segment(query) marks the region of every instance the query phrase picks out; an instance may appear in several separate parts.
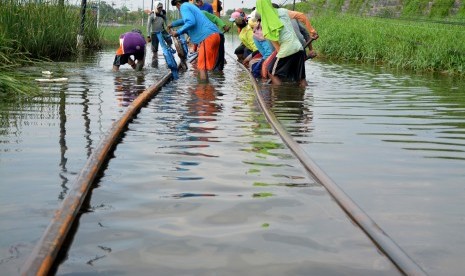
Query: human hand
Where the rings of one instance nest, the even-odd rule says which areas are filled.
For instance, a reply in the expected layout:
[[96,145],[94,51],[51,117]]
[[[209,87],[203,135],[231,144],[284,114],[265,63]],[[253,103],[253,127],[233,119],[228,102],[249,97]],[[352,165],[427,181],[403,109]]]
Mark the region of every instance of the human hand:
[[179,35],[176,31],[172,30],[170,30],[170,34],[174,37],[178,37]]
[[230,30],[230,26],[226,25],[223,27],[223,29],[225,33],[229,31]]

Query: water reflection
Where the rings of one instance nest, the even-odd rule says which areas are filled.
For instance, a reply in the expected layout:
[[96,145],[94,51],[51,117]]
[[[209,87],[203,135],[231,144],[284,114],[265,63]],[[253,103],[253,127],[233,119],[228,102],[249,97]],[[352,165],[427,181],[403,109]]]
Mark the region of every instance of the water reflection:
[[60,153],[60,166],[61,170],[59,176],[62,182],[61,184],[62,190],[58,197],[61,200],[63,200],[69,189],[67,186],[67,184],[69,181],[66,175],[67,171],[66,164],[67,163],[66,152],[68,148],[66,144],[66,124],[67,120],[66,111],[66,93],[67,89],[60,89],[59,98],[60,98],[59,107],[59,117],[60,125],[59,123],[60,133],[59,137]]
[[189,120],[188,129],[190,133],[189,138],[190,141],[201,141],[208,142],[217,138],[206,135],[217,129],[216,125],[211,123],[217,120],[215,118],[222,109],[221,104],[217,100],[218,93],[216,87],[211,83],[198,83],[198,84],[188,89],[190,96],[190,98],[187,103]]
[[130,105],[133,101],[140,94],[146,89],[145,84],[145,74],[142,72],[137,72],[137,74],[132,74],[120,72],[115,73],[114,84],[115,88],[115,92],[119,106],[126,107]]
[[[310,87],[305,88],[295,85],[264,85],[261,86],[261,93],[267,105],[272,111],[289,133],[296,137],[304,136],[308,136],[312,129],[311,122],[313,118],[313,113],[311,109],[312,103],[311,93],[308,91]],[[309,97],[307,100],[306,96]]]

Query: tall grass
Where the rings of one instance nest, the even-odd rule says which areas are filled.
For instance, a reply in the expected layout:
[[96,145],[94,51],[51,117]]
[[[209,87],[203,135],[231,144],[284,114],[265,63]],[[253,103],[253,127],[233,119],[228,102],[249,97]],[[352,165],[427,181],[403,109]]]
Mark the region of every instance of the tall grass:
[[14,41],[7,39],[0,31],[0,98],[6,96],[15,94],[28,95],[35,94],[38,90],[36,86],[29,80],[23,78],[14,72],[14,69],[23,64],[31,63],[32,62],[27,53],[24,53],[14,46],[16,44]]
[[[70,55],[76,52],[77,35],[80,29],[80,12],[79,7],[49,3],[34,1],[27,2],[19,0],[0,0],[0,31],[4,33],[6,37],[16,42],[23,52],[29,52],[31,56],[39,58],[44,57],[53,59]],[[84,32],[85,42],[87,47],[99,47],[100,43],[100,37],[96,25],[96,21],[89,11],[86,16]]]
[[465,33],[462,26],[447,25],[434,23],[416,22],[378,18],[365,18],[339,14],[337,15],[320,15],[312,18],[312,23],[320,35],[320,39],[315,42],[315,46],[321,55],[335,59],[353,60],[362,62],[387,64],[393,67],[423,71],[443,72],[451,74],[465,75]]
[[[33,94],[37,89],[36,85],[28,81],[24,78],[13,72],[15,68],[31,62],[31,59],[57,59],[77,53],[77,35],[80,31],[80,8],[75,6],[63,5],[53,1],[48,2],[16,0],[0,0],[0,96],[16,94],[16,95]],[[84,27],[84,42],[86,48],[98,48],[101,44],[101,38],[96,26],[96,19],[87,11]]]

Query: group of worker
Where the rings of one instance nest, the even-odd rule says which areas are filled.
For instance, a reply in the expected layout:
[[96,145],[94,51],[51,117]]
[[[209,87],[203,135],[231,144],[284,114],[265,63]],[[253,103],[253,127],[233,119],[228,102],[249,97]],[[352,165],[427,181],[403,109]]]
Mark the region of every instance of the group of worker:
[[[256,6],[250,15],[246,15],[240,8],[231,14],[230,21],[235,23],[238,29],[241,44],[235,51],[239,61],[250,68],[255,77],[259,77],[271,80],[275,85],[287,81],[296,82],[302,86],[306,84],[305,61],[316,56],[310,43],[319,37],[307,17],[302,13],[288,10],[280,7],[269,0],[256,0]],[[217,15],[221,9],[221,2],[215,1],[215,9],[208,3],[201,0],[171,0],[171,5],[180,11],[181,18],[167,24],[166,13],[161,2],[155,1],[155,9],[149,16],[147,27],[147,35],[145,39],[138,29],[124,34],[120,38],[120,47],[117,52],[113,66],[113,70],[118,70],[119,66],[127,63],[135,69],[141,69],[144,64],[146,41],[150,43],[153,54],[152,65],[157,66],[158,47],[160,43],[172,44],[172,37],[187,35],[190,43],[197,54],[196,66],[200,79],[207,79],[207,71],[222,71],[225,64],[224,33],[230,29]],[[161,33],[164,41],[160,41],[160,37],[156,33]],[[134,61],[130,56],[134,56]]]

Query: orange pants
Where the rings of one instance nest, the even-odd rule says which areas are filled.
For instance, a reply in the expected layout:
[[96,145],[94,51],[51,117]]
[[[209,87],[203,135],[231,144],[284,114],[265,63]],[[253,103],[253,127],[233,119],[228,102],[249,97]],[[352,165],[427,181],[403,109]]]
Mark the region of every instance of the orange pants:
[[197,69],[202,70],[211,70],[215,67],[218,57],[219,50],[220,44],[220,36],[218,33],[214,33],[201,42],[198,46]]

